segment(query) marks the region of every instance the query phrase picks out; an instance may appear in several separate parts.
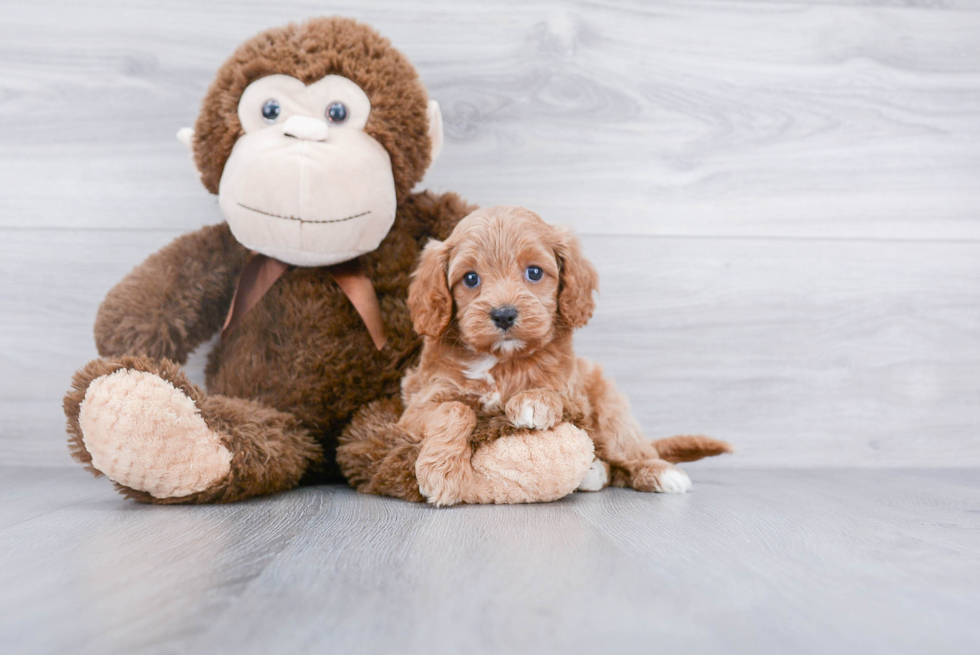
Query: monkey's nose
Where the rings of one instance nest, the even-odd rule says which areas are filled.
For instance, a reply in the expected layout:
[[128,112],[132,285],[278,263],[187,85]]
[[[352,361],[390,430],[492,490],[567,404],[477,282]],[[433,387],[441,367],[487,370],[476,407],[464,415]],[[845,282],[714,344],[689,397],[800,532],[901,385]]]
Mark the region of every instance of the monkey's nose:
[[283,131],[286,136],[313,141],[326,141],[328,133],[328,124],[323,120],[301,115],[293,115],[288,118],[283,125]]
[[507,330],[513,326],[518,316],[518,310],[512,306],[502,306],[490,310],[490,316],[495,325],[502,330]]

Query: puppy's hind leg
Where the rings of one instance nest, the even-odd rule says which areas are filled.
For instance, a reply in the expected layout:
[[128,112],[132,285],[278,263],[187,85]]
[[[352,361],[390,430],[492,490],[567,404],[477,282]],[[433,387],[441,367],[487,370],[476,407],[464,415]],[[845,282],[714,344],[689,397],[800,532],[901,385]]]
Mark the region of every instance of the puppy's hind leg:
[[660,458],[652,443],[644,438],[634,418],[629,413],[609,417],[601,423],[605,429],[592,436],[596,443],[597,456],[611,464],[611,486],[629,487],[639,491],[667,493],[686,493],[693,484],[686,473],[669,462]]
[[652,459],[630,464],[620,469],[622,473],[622,483],[618,484],[614,473],[614,486],[628,486],[636,490],[641,491],[664,493],[685,493],[691,488],[692,484],[688,475],[683,471],[665,460]]
[[600,368],[584,360],[579,360],[579,367],[593,413],[593,433],[597,458],[610,464],[611,486],[628,487],[641,491],[668,493],[684,493],[690,489],[691,481],[687,474],[660,457],[654,444],[643,435],[640,426],[632,415],[627,398],[616,389],[612,381],[604,377]]

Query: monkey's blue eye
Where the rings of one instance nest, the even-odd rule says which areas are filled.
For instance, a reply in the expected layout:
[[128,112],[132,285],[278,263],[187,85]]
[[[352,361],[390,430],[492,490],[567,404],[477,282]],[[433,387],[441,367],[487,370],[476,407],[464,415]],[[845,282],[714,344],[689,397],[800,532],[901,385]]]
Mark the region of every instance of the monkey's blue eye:
[[281,112],[281,107],[277,100],[273,99],[269,99],[264,104],[262,108],[262,115],[265,120],[271,123],[276,121]]
[[338,102],[334,102],[327,107],[326,115],[330,122],[337,124],[345,122],[348,117],[348,110],[345,104]]
[[543,271],[540,267],[536,266],[528,266],[525,272],[525,275],[528,280],[534,282],[540,281],[543,276]]
[[465,274],[463,278],[464,285],[470,288],[476,288],[480,283],[480,276],[475,272],[472,271]]

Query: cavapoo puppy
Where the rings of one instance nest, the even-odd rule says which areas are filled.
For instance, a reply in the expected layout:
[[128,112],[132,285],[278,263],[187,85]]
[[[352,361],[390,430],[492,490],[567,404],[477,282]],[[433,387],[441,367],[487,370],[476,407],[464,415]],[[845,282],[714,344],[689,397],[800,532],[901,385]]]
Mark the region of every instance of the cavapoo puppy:
[[415,469],[420,493],[437,506],[474,501],[472,449],[478,419],[495,416],[490,425],[546,431],[567,422],[585,431],[594,443],[596,460],[579,489],[597,490],[609,484],[645,491],[683,493],[692,485],[687,475],[672,464],[732,451],[728,443],[702,437],[677,437],[655,441],[647,440],[630,412],[628,402],[596,364],[574,355],[571,333],[591,319],[598,280],[596,269],[583,256],[577,239],[570,232],[550,226],[531,211],[516,206],[480,209],[462,220],[445,242],[431,241],[424,250],[409,291],[408,301],[416,331],[425,337],[420,363],[402,380],[404,411],[397,426],[420,443]]

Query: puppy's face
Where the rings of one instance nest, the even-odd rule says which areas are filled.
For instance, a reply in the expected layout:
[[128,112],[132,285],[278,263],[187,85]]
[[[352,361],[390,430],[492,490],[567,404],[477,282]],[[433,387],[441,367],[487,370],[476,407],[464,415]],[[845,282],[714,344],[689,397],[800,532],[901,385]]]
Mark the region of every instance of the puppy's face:
[[581,255],[577,240],[570,234],[546,224],[536,214],[521,208],[499,207],[477,211],[462,220],[445,243],[431,242],[426,248],[409,292],[409,302],[417,332],[429,336],[439,336],[446,332],[454,318],[460,339],[472,350],[505,358],[530,353],[553,340],[558,327],[578,328],[586,323],[594,307],[592,295],[597,283],[596,271]]
[[486,222],[466,229],[453,249],[449,262],[447,279],[454,301],[459,332],[464,342],[477,351],[490,352],[504,356],[525,350],[532,351],[552,340],[557,307],[559,284],[559,267],[555,252],[551,249],[550,227],[529,221],[510,221]]

